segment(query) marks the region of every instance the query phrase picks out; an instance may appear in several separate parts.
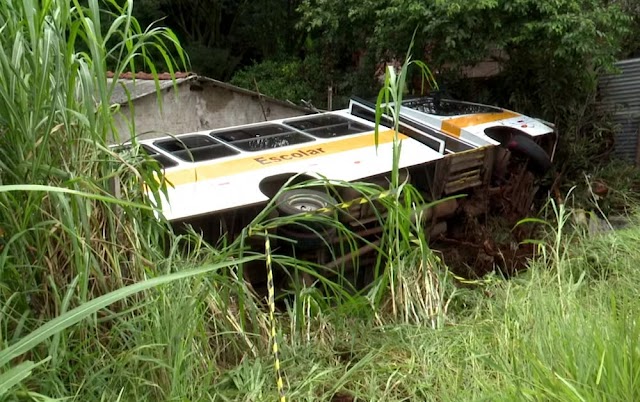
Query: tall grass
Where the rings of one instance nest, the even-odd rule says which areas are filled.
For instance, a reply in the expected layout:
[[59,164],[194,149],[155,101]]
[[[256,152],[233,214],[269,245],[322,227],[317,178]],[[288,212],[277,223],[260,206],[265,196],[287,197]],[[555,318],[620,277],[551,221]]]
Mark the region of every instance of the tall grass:
[[386,294],[387,285],[390,292],[389,302],[393,315],[405,322],[427,324],[434,328],[443,326],[447,305],[446,268],[429,248],[425,229],[421,215],[425,209],[443,200],[427,203],[421,194],[409,183],[400,183],[399,164],[403,144],[399,139],[399,123],[405,86],[410,67],[414,66],[418,68],[426,84],[437,89],[438,85],[427,65],[420,61],[411,59],[413,39],[399,72],[392,66],[386,67],[384,85],[379,92],[376,105],[376,142],[379,126],[383,115],[390,117],[394,127],[393,156],[390,186],[396,196],[387,205],[389,213],[384,223],[385,230],[382,243],[388,256],[388,263],[375,291],[375,296],[378,301]]
[[[150,46],[161,50],[169,66],[176,65],[170,54],[181,54],[176,38],[168,29],[142,30],[131,14],[131,0],[120,7],[114,0],[108,3],[119,12],[107,28],[101,22],[105,15],[96,0],[88,1],[88,8],[83,8],[78,1],[62,0],[42,2],[36,0],[18,1],[9,0],[0,7],[0,24],[2,28],[0,60],[0,185],[45,184],[109,197],[111,182],[115,179],[152,177],[152,169],[141,169],[140,160],[118,163],[114,154],[106,148],[107,137],[114,131],[110,97],[117,83],[107,81],[107,61],[114,62],[116,74],[145,64]],[[147,262],[139,258],[144,254],[153,254],[152,246],[163,231],[151,211],[122,203],[116,207],[102,201],[66,193],[26,191],[2,192],[0,219],[7,240],[0,259],[0,279],[16,291],[25,292],[23,300],[39,314],[53,316],[63,312],[62,300],[54,296],[70,291],[66,286],[77,278],[78,286],[74,299],[86,301],[94,294],[101,294],[143,277]]]
[[[6,1],[0,9],[2,31],[0,61],[0,204],[0,227],[4,236],[0,257],[2,353],[0,361],[0,392],[37,398],[35,391],[54,396],[101,394],[101,399],[145,399],[194,397],[203,391],[184,378],[216,378],[208,363],[234,365],[246,358],[268,355],[269,326],[259,300],[243,279],[245,241],[256,234],[271,236],[268,230],[287,221],[268,222],[269,207],[246,230],[245,234],[227,246],[209,248],[194,233],[186,238],[173,237],[167,224],[156,217],[154,209],[164,188],[153,179],[160,173],[152,161],[136,152],[116,154],[107,147],[107,138],[116,135],[112,117],[119,110],[109,102],[117,81],[107,81],[107,61],[116,74],[145,67],[156,73],[148,52],[161,55],[170,71],[186,62],[175,35],[165,28],[141,28],[131,13],[133,2],[89,0],[85,8],[76,0],[29,1]],[[295,279],[301,271],[319,281],[321,293],[292,282],[299,295],[290,306],[294,338],[306,331],[307,345],[314,319],[337,303],[366,307],[369,312],[377,310],[383,300],[384,284],[371,300],[356,295],[338,266],[331,270],[339,279],[329,280],[323,266],[276,254],[268,257]],[[363,239],[355,239],[339,220],[330,221],[346,239],[330,256],[334,259]],[[409,213],[419,198],[417,193],[406,189],[402,208],[409,226]],[[365,197],[374,197],[383,190],[360,185]],[[193,247],[185,260],[177,253],[184,242]],[[392,258],[383,252],[378,260],[381,273]],[[401,204],[385,200],[384,209],[392,210]],[[405,226],[404,242],[410,242],[410,229]],[[184,268],[206,264],[202,268],[182,272]],[[114,182],[118,188],[118,199],[112,194]],[[205,280],[201,276],[204,272],[214,272]],[[143,185],[149,186],[152,196],[144,191]],[[396,241],[391,235],[384,242]]]
[[[446,269],[431,251],[419,216],[428,204],[411,185],[399,181],[397,146],[389,191],[369,184],[318,181],[290,186],[351,187],[373,203],[384,229],[379,244],[354,235],[340,219],[340,210],[332,217],[270,218],[273,202],[260,213],[239,238],[213,247],[195,233],[177,237],[154,213],[156,198],[144,195],[143,181],[157,194],[164,188],[153,179],[158,167],[137,152],[116,154],[105,143],[114,130],[109,96],[116,83],[107,84],[106,60],[120,72],[144,65],[153,71],[147,51],[162,55],[171,70],[185,61],[174,34],[162,28],[142,29],[131,15],[132,2],[107,1],[109,18],[97,0],[89,0],[86,9],[76,0],[7,0],[0,7],[0,315],[0,400],[199,400],[271,400],[277,398],[276,371],[269,345],[275,323],[287,397],[293,400],[330,400],[337,396],[369,401],[522,400],[638,400],[640,353],[636,345],[638,334],[638,231],[633,229],[588,240],[569,231],[566,207],[552,204],[558,225],[548,225],[550,237],[539,243],[541,257],[527,274],[510,282],[498,281],[479,289],[454,289],[447,281]],[[314,219],[333,226],[345,240],[329,249],[329,261],[365,243],[375,250],[377,275],[370,287],[361,292],[345,277],[346,262],[328,267],[281,254],[274,245],[288,243],[272,229],[284,224],[308,225]],[[283,309],[270,320],[262,298],[242,279],[248,263],[270,258],[273,267],[288,272],[290,294],[280,294]],[[388,75],[385,99],[400,103],[408,59],[398,76]],[[270,245],[263,253],[248,250],[248,243],[268,238]],[[120,183],[120,198],[112,196],[112,183]]]
[[[289,384],[288,396],[298,401],[330,400],[338,395],[355,400],[380,401],[422,400],[427,401],[521,400],[548,401],[637,400],[640,375],[640,350],[636,346],[639,328],[637,317],[640,312],[638,260],[640,255],[636,246],[640,233],[636,227],[590,239],[575,231],[563,218],[570,212],[556,205],[559,216],[549,218],[545,255],[532,262],[529,271],[509,281],[496,280],[480,288],[460,289],[447,315],[447,324],[435,332],[427,325],[404,324],[392,317],[383,326],[362,311],[362,307],[317,311],[315,303],[308,306],[312,318],[305,336],[284,344],[283,363]],[[243,400],[259,399],[270,392],[269,382],[273,373],[263,356],[242,363],[221,376],[217,391],[228,399]],[[379,315],[389,318],[390,310]]]
[[[633,244],[637,243],[638,229],[634,228],[594,239],[580,239],[572,244],[567,242],[560,246],[572,257],[556,261],[550,268],[538,262],[532,266],[530,282],[509,287],[509,298],[496,304],[498,312],[505,314],[501,329],[502,335],[497,337],[495,347],[509,350],[493,359],[498,369],[504,373],[508,383],[504,399],[551,400],[555,401],[634,400],[638,398],[638,382],[640,378],[640,351],[636,346],[640,328],[636,318],[640,310],[637,286],[639,282],[637,266],[640,256]],[[603,260],[595,267],[594,255]]]
[[[107,62],[116,74],[146,68],[156,73],[148,52],[160,55],[172,73],[176,66],[184,67],[185,58],[175,35],[165,28],[142,28],[132,15],[133,2],[88,0],[86,7],[76,0],[7,0],[0,7],[0,228],[4,237],[0,251],[0,354],[0,397],[10,391],[15,396],[40,398],[34,390],[56,396],[71,396],[86,384],[112,378],[119,388],[103,391],[102,395],[121,397],[130,392],[149,396],[175,389],[169,380],[174,373],[157,356],[170,356],[176,370],[195,370],[209,358],[239,352],[226,344],[234,335],[209,343],[209,331],[239,333],[238,312],[229,312],[230,301],[221,299],[224,280],[213,284],[196,279],[189,288],[192,296],[206,293],[207,297],[173,305],[174,288],[158,287],[178,279],[237,266],[243,259],[230,260],[228,250],[208,251],[205,261],[219,261],[194,271],[176,272],[176,238],[164,244],[169,227],[154,215],[156,199],[145,196],[143,182],[156,194],[164,189],[153,179],[158,170],[145,156],[115,154],[107,146],[107,138],[116,134],[112,115],[118,111],[109,99],[118,83],[107,79]],[[170,335],[149,341],[144,334],[172,322],[166,318],[181,318],[194,339],[186,342]],[[135,356],[124,365],[149,371],[150,392],[139,387],[144,377],[120,377],[114,366],[124,358],[119,353]],[[169,302],[174,307],[186,308],[192,315],[164,311],[159,307]],[[119,199],[112,194],[112,183],[120,183]],[[255,342],[244,335],[237,344]],[[24,383],[35,368],[40,374]],[[128,297],[144,291],[145,295],[137,299]],[[126,389],[126,384],[136,383],[133,391]],[[173,345],[171,351],[155,345]],[[190,355],[200,348],[198,359]],[[163,251],[172,249],[167,260]],[[178,266],[194,265],[186,260]],[[148,279],[163,273],[167,276]]]

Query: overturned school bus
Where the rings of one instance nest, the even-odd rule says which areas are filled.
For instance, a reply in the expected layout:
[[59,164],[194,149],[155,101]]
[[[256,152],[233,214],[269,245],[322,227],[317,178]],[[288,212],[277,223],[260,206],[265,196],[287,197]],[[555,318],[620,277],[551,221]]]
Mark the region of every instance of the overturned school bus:
[[[188,225],[201,232],[206,239],[213,242],[222,236],[236,237],[274,196],[278,215],[289,215],[323,209],[339,202],[346,203],[361,196],[347,187],[330,192],[319,189],[280,190],[291,177],[318,178],[349,182],[360,181],[388,186],[392,163],[394,132],[392,122],[384,116],[375,141],[375,105],[354,97],[347,109],[266,122],[139,141],[144,151],[162,165],[165,177],[170,184],[162,204],[162,214],[177,227]],[[464,209],[465,199],[483,195],[504,178],[505,162],[513,155],[525,156],[525,168],[537,174],[546,172],[552,165],[548,152],[555,130],[547,123],[496,107],[464,102],[423,97],[404,101],[400,109],[399,138],[402,145],[398,163],[403,179],[413,184],[428,201],[463,193],[470,196],[463,199],[451,199],[432,211],[428,230],[434,233],[446,231],[446,220]],[[318,239],[323,236],[331,237],[336,234],[321,231],[297,230],[287,226],[278,230],[278,235],[295,241],[297,251],[312,259],[318,257],[319,242],[331,243],[331,239]],[[350,228],[362,237],[374,238],[383,231],[373,209],[357,205],[348,209]],[[358,253],[372,252],[372,247],[362,246]],[[475,207],[475,213],[482,213],[484,209]]]

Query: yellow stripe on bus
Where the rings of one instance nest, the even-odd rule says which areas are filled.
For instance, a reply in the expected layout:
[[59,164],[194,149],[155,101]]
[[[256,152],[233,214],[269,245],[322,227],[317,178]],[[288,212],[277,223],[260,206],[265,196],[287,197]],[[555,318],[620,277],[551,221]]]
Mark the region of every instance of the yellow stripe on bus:
[[444,120],[442,123],[441,130],[456,137],[459,137],[463,128],[487,123],[515,117],[520,115],[516,113],[508,111],[497,113],[485,113],[477,114]]
[[[374,146],[374,134],[345,138],[330,142],[312,142],[301,144],[299,148],[279,151],[236,159],[219,161],[213,160],[210,164],[184,169],[166,171],[165,178],[175,186],[237,174],[260,169],[266,166],[285,163],[314,158],[347,151]],[[393,142],[393,130],[379,131],[378,144],[384,144]],[[409,137],[399,134],[398,138],[402,140]]]

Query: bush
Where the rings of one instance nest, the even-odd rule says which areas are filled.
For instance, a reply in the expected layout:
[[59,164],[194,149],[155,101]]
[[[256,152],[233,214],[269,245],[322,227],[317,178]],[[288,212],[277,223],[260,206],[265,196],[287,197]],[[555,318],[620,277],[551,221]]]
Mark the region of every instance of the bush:
[[232,84],[279,99],[287,100],[300,105],[301,100],[310,101],[317,107],[326,106],[326,99],[322,96],[323,90],[317,79],[314,83],[313,76],[317,78],[322,66],[315,64],[316,60],[283,59],[285,60],[268,60],[255,64],[236,73],[231,80]]

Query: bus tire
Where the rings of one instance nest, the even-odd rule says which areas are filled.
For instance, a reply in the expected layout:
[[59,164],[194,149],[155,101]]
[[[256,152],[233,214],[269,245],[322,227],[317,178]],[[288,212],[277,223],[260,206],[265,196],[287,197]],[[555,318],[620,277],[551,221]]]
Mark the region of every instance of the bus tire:
[[[334,198],[321,191],[306,189],[298,189],[294,190],[286,190],[277,196],[275,203],[280,216],[292,216],[309,212],[315,212],[323,208],[329,208],[338,203]],[[316,212],[325,215],[330,215],[333,211]]]
[[[336,213],[331,207],[339,203],[334,198],[321,191],[306,189],[297,189],[295,190],[287,190],[278,195],[275,202],[277,211],[280,217],[287,217],[310,213],[314,215],[323,215],[328,218]],[[296,242],[295,247],[301,250],[310,250],[316,248],[323,247],[336,234],[336,229],[329,226],[326,221],[322,220],[301,218],[299,223],[294,223],[281,226],[277,230],[278,235]]]
[[504,147],[514,154],[528,158],[529,162],[528,167],[531,172],[538,175],[543,176],[552,168],[553,164],[548,154],[532,138],[522,131],[506,126],[495,126],[484,129],[485,134],[491,138],[497,141]]
[[529,161],[528,166],[529,170],[538,175],[543,176],[551,169],[553,165],[551,160],[547,153],[536,143],[530,138],[520,134],[517,134],[512,136],[512,137],[506,145],[507,149],[514,154],[523,156],[528,158]]

